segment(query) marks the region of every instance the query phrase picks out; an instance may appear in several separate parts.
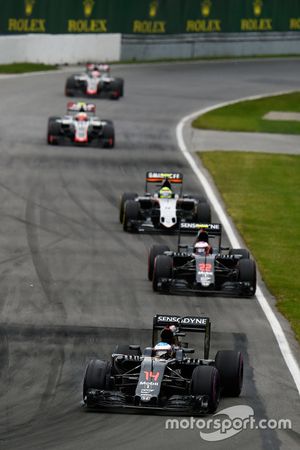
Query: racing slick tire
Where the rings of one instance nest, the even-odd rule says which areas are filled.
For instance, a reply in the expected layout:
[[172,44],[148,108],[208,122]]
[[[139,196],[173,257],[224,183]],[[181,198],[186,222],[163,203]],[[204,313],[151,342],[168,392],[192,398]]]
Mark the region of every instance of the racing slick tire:
[[139,215],[140,209],[139,203],[133,200],[128,200],[125,204],[124,208],[123,223],[123,230],[126,231],[133,231],[133,229],[131,225],[131,221],[139,219]]
[[154,261],[153,275],[152,278],[152,286],[154,291],[158,291],[159,290],[158,285],[158,283],[161,278],[172,278],[173,276],[173,261],[171,257],[166,255],[157,255]]
[[119,83],[116,80],[112,82],[110,88],[110,99],[115,100],[119,100],[119,99],[121,96],[121,90],[120,92],[121,87]]
[[204,395],[208,396],[208,413],[214,413],[218,406],[220,399],[220,376],[218,371],[215,367],[202,365],[204,366],[198,366],[193,370],[191,382],[191,395]]
[[241,392],[243,384],[243,358],[241,352],[232,350],[223,350],[217,352],[215,359],[215,367],[218,369],[220,377],[220,382],[222,393],[222,395],[227,396],[238,397]]
[[102,140],[104,149],[105,148],[113,148],[115,145],[115,135],[113,122],[107,120],[106,123],[103,128]]
[[254,295],[256,290],[256,266],[255,262],[251,259],[240,259],[238,263],[238,271],[239,269],[238,281],[243,282],[249,282],[251,287],[251,295]]
[[104,390],[109,389],[109,384],[111,372],[111,363],[106,361],[100,360],[91,360],[88,364],[86,368],[83,384],[83,399],[84,399],[89,389],[95,389]]
[[138,197],[138,193],[126,192],[122,195],[120,202],[120,212],[119,217],[120,223],[123,223],[124,213],[124,209],[126,201],[131,200],[133,200]]
[[161,255],[166,251],[170,251],[170,250],[169,246],[165,245],[162,245],[158,244],[159,245],[152,245],[152,246],[149,251],[148,256],[148,280],[151,281],[152,281],[153,277],[154,263],[156,256]]
[[69,97],[73,97],[76,93],[77,88],[76,81],[72,75],[71,77],[67,78],[66,84],[65,87],[65,95]]
[[230,249],[229,254],[230,255],[237,255],[241,256],[241,258],[249,259],[250,258],[250,254],[248,250],[246,249]]
[[58,145],[59,143],[59,139],[61,128],[60,124],[55,121],[61,117],[55,116],[48,118],[47,141],[49,145]]
[[141,356],[141,350],[139,349],[133,348],[135,349],[131,349],[129,345],[125,344],[117,344],[115,348],[114,353],[119,353],[124,355],[137,356]]
[[210,205],[206,202],[198,202],[197,206],[196,207],[196,212],[195,221],[198,223],[211,223],[211,210]]
[[116,78],[115,80],[116,84],[120,87],[119,88],[120,97],[123,97],[124,95],[124,80],[121,78]]

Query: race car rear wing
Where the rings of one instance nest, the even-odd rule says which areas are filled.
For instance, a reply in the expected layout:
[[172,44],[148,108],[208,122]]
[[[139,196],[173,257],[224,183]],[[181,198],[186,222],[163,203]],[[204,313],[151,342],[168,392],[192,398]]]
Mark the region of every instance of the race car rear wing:
[[91,103],[79,102],[68,102],[67,105],[67,112],[81,112],[94,113],[96,112],[96,108],[95,104]]
[[159,186],[164,182],[162,181],[168,180],[170,184],[179,185],[181,186],[183,182],[183,174],[178,172],[167,172],[153,171],[150,171],[146,172],[146,178],[145,189],[147,193],[148,191],[148,183],[153,184],[157,185],[155,186]]
[[195,230],[193,231],[197,232],[201,229],[202,229],[206,230],[209,236],[221,236],[222,232],[222,225],[219,223],[190,223],[182,223],[181,221],[180,225],[180,229],[181,231],[185,231],[189,230],[190,231]]
[[201,316],[181,316],[161,314],[156,314],[153,318],[152,346],[154,347],[156,338],[155,334],[155,330],[162,330],[166,327],[173,325],[175,325],[178,332],[189,332],[204,333],[204,358],[207,359],[209,358],[210,341],[211,323],[209,317]]

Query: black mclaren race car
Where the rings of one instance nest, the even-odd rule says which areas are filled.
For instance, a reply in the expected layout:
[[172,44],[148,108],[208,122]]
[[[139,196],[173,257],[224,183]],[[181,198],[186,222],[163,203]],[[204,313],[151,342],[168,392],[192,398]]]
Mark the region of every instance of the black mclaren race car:
[[[182,317],[170,315],[156,315],[153,320],[152,346],[145,348],[142,352],[139,345],[118,345],[110,360],[106,361],[94,359],[89,362],[86,368],[83,384],[83,405],[90,409],[97,409],[101,411],[172,414],[185,415],[197,415],[216,412],[221,395],[236,397],[240,395],[243,381],[243,361],[242,354],[238,351],[226,350],[218,351],[214,359],[209,359],[210,333],[211,324],[208,317],[198,317],[190,316]],[[194,333],[204,333],[204,358],[190,356],[195,352],[195,348],[190,348],[188,343],[180,340],[188,334],[190,339],[195,339]]]
[[192,245],[181,245],[179,233],[178,251],[171,251],[167,245],[153,245],[149,251],[148,260],[148,279],[152,282],[153,290],[168,293],[178,293],[176,292],[211,294],[224,294],[250,297],[254,295],[256,290],[256,264],[250,257],[249,251],[245,249],[230,249],[221,246],[222,225],[217,223],[209,224],[187,224],[181,223],[182,228],[188,227],[198,230],[198,235]]
[[86,71],[80,74],[76,74],[69,77],[67,79],[65,87],[65,95],[70,97],[77,96],[102,97],[116,100],[124,95],[124,80],[121,78],[115,78],[110,75],[110,66],[107,64],[92,64],[90,63],[86,65]]
[[73,143],[79,145],[87,145],[89,144],[109,148],[113,148],[115,144],[115,135],[113,121],[98,118],[95,114],[96,108],[94,104],[81,102],[75,103],[70,101],[67,105],[67,114],[63,116],[53,116],[48,119],[47,141],[49,145],[61,145],[65,143]]
[[[180,173],[169,172],[171,173],[148,171],[146,175],[145,194],[140,196],[136,193],[130,192],[125,192],[121,198],[119,215],[124,231],[137,232],[163,232],[171,234],[178,231],[180,223],[198,222],[202,222],[206,223],[211,221],[211,213],[210,206],[204,198],[199,196],[183,195],[182,191],[183,175]],[[186,232],[194,232],[196,230],[185,227]]]

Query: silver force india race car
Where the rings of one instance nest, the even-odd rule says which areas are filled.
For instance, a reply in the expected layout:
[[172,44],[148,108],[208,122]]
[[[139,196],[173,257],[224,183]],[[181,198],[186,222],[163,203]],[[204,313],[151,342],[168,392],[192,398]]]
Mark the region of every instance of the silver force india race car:
[[[140,196],[136,193],[130,192],[125,192],[121,198],[119,215],[124,231],[137,232],[163,232],[171,234],[178,231],[180,223],[198,222],[202,222],[206,223],[211,221],[211,213],[210,206],[204,198],[199,196],[183,195],[182,190],[183,176],[181,173],[148,171],[146,175],[145,194]],[[195,232],[195,230],[185,227],[186,232]]]
[[116,100],[124,95],[124,80],[121,78],[115,78],[110,75],[110,66],[107,64],[92,64],[90,63],[86,65],[86,71],[80,74],[76,74],[69,77],[67,79],[65,87],[65,96],[83,96],[102,97]]
[[86,145],[90,144],[108,148],[113,148],[115,144],[115,139],[114,126],[112,121],[98,118],[95,114],[96,108],[94,104],[81,102],[75,103],[70,101],[67,105],[67,114],[61,117],[59,116],[53,116],[48,119],[47,141],[49,145],[61,145],[65,143],[72,143],[82,145]]
[[198,230],[197,239],[190,245],[181,245],[179,233],[178,251],[171,251],[167,245],[154,245],[150,248],[148,258],[148,279],[152,282],[153,290],[168,293],[178,293],[176,292],[211,294],[224,294],[250,297],[254,295],[256,290],[256,266],[247,249],[230,249],[221,246],[221,237],[222,229],[221,224],[216,223],[208,224],[187,224],[181,223],[182,228],[189,227]]
[[[210,337],[211,324],[208,317],[200,317],[188,316],[182,317],[171,315],[155,315],[153,321],[152,346],[145,348],[142,352],[139,345],[117,345],[109,361],[94,359],[89,362],[86,368],[83,384],[83,405],[90,409],[97,409],[101,411],[193,415],[212,413],[216,411],[221,396],[239,397],[243,382],[243,358],[241,352],[230,350],[218,351],[214,359],[209,359]],[[197,341],[195,334],[204,333],[204,359],[197,355],[190,357],[196,350],[190,347],[188,342],[182,342],[182,338],[188,335],[190,339]]]

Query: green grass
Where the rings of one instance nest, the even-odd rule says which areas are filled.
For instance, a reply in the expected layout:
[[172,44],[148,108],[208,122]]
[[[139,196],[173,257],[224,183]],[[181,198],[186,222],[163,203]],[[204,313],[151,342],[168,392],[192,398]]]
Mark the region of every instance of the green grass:
[[11,64],[4,64],[0,65],[0,74],[16,74],[29,72],[44,71],[53,70],[57,69],[57,65],[51,65],[32,63],[15,63]]
[[300,277],[299,273],[300,261],[300,210],[299,203],[300,181],[300,156],[278,155],[248,152],[217,152],[202,152],[198,154],[205,167],[210,171],[225,202],[228,212],[233,219],[237,227],[255,258],[263,278],[271,293],[276,297],[278,309],[288,318],[296,334],[296,338],[300,341]]
[[244,101],[231,105],[226,106],[207,113],[199,117],[193,121],[192,126],[196,128],[230,131],[261,132],[291,134],[300,134],[300,122],[292,121],[273,121],[261,119],[265,114],[272,111],[300,112],[300,91],[287,94],[268,97],[257,100],[252,100]]

